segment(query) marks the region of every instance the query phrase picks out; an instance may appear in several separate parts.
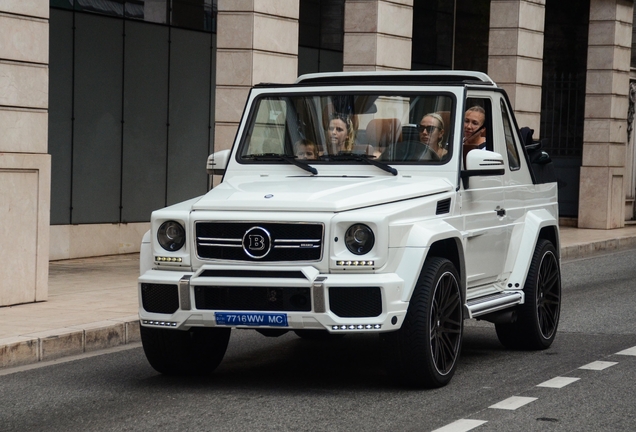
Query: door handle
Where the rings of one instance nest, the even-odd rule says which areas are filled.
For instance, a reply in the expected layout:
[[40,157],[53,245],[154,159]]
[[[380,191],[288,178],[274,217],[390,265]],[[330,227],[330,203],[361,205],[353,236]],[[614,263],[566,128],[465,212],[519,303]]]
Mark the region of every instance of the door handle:
[[506,210],[499,207],[498,206],[495,210],[498,217],[504,217],[506,214]]

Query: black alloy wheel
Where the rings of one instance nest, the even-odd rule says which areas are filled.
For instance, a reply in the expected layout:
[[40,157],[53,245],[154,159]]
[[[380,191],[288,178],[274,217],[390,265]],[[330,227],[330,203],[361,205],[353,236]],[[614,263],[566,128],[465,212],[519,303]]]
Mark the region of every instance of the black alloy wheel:
[[444,258],[433,257],[426,260],[411,299],[404,322],[398,331],[381,334],[381,338],[387,373],[400,384],[413,387],[436,388],[448,384],[455,372],[461,349],[463,328],[463,305],[458,273],[452,263]]
[[546,349],[553,343],[557,330],[560,317],[561,295],[561,283],[560,266],[554,245],[546,239],[538,239],[535,249],[526,281],[523,289],[525,296],[525,302],[516,308],[517,318],[513,323],[496,324],[496,331],[501,344],[510,349],[535,350]]

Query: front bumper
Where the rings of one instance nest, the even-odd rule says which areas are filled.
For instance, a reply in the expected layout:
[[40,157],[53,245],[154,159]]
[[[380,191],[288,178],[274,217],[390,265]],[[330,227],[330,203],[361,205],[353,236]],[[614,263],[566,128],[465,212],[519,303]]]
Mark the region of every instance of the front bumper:
[[[336,333],[379,332],[399,330],[409,303],[403,301],[404,280],[394,273],[368,273],[354,272],[343,274],[322,274],[314,267],[269,266],[265,268],[261,266],[206,265],[194,273],[188,272],[152,269],[145,272],[139,279],[139,311],[141,326],[170,327],[183,330],[194,327],[269,328],[294,330],[307,329],[320,329]],[[285,314],[287,323],[285,327],[264,325],[228,324],[218,320],[221,314],[230,312],[240,314]]]

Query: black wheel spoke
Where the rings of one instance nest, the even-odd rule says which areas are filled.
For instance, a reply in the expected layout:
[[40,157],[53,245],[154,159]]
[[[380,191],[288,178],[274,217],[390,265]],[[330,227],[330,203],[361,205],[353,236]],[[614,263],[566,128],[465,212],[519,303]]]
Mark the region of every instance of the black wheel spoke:
[[461,299],[456,279],[449,274],[445,274],[440,279],[435,292],[431,309],[430,328],[430,338],[432,359],[436,367],[440,373],[447,373],[454,365],[458,355],[459,341],[461,337]]
[[549,309],[545,307],[542,307],[543,313],[541,313],[541,316],[546,322],[549,321],[550,328],[554,327],[555,319],[555,314],[553,309]]
[[556,250],[554,245],[549,239],[538,239],[528,271],[523,290],[526,297],[525,302],[517,307],[517,318],[512,323],[506,322],[495,324],[497,335],[501,343],[508,348],[515,349],[523,349],[540,350],[548,348],[552,343],[556,334],[559,321],[561,301],[561,281],[560,268]]
[[558,272],[557,272],[553,270],[552,271],[543,273],[540,278],[540,282],[542,286],[549,290],[553,290],[558,281],[559,277]]
[[454,374],[461,349],[463,322],[463,302],[458,273],[452,262],[445,258],[431,257],[426,261],[411,298],[405,321],[399,331],[386,333],[380,336],[387,345],[386,358],[389,374],[399,379],[399,381],[410,386],[427,387],[440,387],[447,384]]
[[441,327],[443,327],[444,333],[449,333],[451,334],[460,333],[460,322],[456,321],[448,321]]
[[547,252],[543,257],[537,277],[537,317],[540,331],[544,338],[548,338],[552,336],[557,324],[560,301],[560,278],[557,261],[553,254]]

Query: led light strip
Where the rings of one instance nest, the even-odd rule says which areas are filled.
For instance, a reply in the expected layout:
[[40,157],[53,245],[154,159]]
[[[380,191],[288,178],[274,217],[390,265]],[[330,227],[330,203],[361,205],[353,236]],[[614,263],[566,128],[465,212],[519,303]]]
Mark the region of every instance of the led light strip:
[[336,331],[343,330],[376,330],[381,329],[382,325],[380,324],[351,324],[347,325],[336,325],[332,326],[332,330]]
[[155,259],[155,261],[160,262],[178,262],[178,263],[182,262],[182,258],[180,257],[166,257],[156,256]]
[[339,266],[367,266],[365,267],[374,266],[376,262],[369,260],[371,261],[359,260],[361,261],[356,260],[352,261],[350,260],[346,260],[348,261],[338,261],[335,263]]
[[151,325],[169,327],[176,327],[178,323],[174,322],[164,321],[143,320],[142,320],[142,323],[146,325]]

